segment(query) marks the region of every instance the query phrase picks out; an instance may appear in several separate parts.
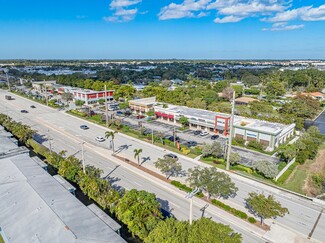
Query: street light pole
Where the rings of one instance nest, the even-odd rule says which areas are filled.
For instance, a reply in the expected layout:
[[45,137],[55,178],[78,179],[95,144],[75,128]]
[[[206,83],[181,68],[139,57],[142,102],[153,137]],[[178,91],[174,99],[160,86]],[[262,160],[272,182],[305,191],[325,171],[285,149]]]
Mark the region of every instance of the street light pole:
[[226,169],[227,170],[231,169],[230,168],[230,158],[232,142],[233,128],[234,118],[235,102],[235,91],[233,91],[232,104],[232,109],[230,121],[230,132],[228,142],[227,158]]
[[190,199],[190,210],[189,221],[190,225],[192,224],[193,210],[193,199],[194,195],[196,195],[199,191],[200,193],[200,189],[199,188],[195,188],[192,192],[188,193],[185,198]]
[[106,85],[104,86],[105,88],[105,96],[104,94],[105,100],[105,108],[106,122],[106,127],[108,127],[108,111],[107,96]]
[[50,130],[48,129],[47,131],[47,135],[49,143],[50,154],[52,154],[52,148],[51,139],[49,135]]
[[86,173],[85,166],[84,150],[84,146],[83,145],[87,142],[82,141],[84,142],[81,142],[81,149],[82,155],[82,159],[83,173],[85,174]]
[[10,86],[8,74],[9,70],[7,70],[6,75],[7,82],[8,88],[9,93],[11,91]]
[[152,145],[154,142],[154,137],[153,126],[152,129]]

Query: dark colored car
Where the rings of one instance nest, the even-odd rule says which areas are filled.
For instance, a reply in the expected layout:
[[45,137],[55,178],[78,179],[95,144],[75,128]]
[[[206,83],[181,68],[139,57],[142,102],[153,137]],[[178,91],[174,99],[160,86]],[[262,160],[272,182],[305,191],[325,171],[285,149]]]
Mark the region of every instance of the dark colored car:
[[31,105],[30,108],[37,108],[33,105]]
[[84,130],[86,130],[90,128],[86,125],[81,125],[80,128]]
[[[168,139],[168,140],[173,141],[174,141],[174,136],[170,136]],[[177,137],[176,136],[175,141],[180,141],[180,139],[181,138]]]
[[212,135],[211,138],[211,140],[215,140],[219,138],[219,135]]
[[199,134],[203,131],[199,130],[195,130],[197,131],[194,131],[194,135],[201,135]]
[[188,147],[193,147],[197,146],[197,142],[195,141],[188,141],[183,144]]
[[125,114],[121,111],[117,111],[116,114],[118,115],[122,115]]
[[165,153],[164,158],[171,158],[177,160],[178,160],[178,159],[177,155],[170,153],[171,154],[166,154]]
[[142,115],[138,115],[137,114],[136,119],[142,119],[146,117]]
[[26,110],[21,110],[21,113],[28,113],[28,111]]

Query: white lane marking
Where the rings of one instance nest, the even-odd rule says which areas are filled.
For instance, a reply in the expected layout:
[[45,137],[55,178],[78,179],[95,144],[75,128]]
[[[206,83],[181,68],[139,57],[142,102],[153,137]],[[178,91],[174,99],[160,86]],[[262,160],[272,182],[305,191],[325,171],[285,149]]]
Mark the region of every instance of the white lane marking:
[[141,187],[144,187],[142,185],[136,182],[132,182],[135,184]]
[[182,208],[180,206],[170,201],[169,200],[169,204],[170,204],[177,208]]

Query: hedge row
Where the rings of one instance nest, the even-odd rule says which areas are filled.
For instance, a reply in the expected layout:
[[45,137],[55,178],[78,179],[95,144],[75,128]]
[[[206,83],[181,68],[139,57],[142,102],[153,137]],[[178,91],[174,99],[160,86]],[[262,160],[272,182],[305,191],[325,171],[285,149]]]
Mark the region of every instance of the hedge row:
[[[193,190],[193,189],[184,184],[181,183],[181,182],[174,180],[170,182],[172,183],[171,184],[186,192],[192,192]],[[198,193],[194,196],[200,197],[198,198],[203,198],[204,196],[205,195],[201,192]]]
[[212,199],[211,202],[212,204],[221,208],[237,217],[238,217],[242,219],[247,219],[248,217],[246,213],[231,207],[232,206],[227,205],[222,202],[215,199]]

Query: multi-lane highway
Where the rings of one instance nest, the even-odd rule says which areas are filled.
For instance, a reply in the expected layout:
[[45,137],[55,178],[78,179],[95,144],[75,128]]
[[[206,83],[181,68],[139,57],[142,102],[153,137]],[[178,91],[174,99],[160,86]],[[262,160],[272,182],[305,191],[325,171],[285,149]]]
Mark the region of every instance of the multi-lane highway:
[[[165,209],[172,209],[172,213],[179,219],[187,219],[189,203],[184,198],[185,194],[170,186],[122,162],[111,156],[111,152],[108,148],[108,142],[100,143],[95,141],[95,136],[104,136],[105,128],[87,122],[50,108],[38,104],[14,95],[15,100],[8,101],[4,99],[6,91],[0,91],[0,112],[5,113],[14,118],[32,126],[41,135],[50,136],[52,148],[56,151],[67,150],[69,154],[73,154],[80,150],[80,142],[85,141],[85,154],[86,162],[103,169],[105,175],[109,175],[115,186],[121,186],[129,189],[133,188],[142,189],[155,193]],[[229,199],[230,204],[244,210],[244,200],[249,192],[255,191],[273,194],[283,205],[289,209],[290,214],[275,220],[271,232],[266,233],[259,229],[231,216],[212,206],[207,207],[206,216],[211,217],[217,221],[229,224],[237,231],[243,234],[244,242],[262,242],[268,240],[278,242],[281,237],[288,242],[295,237],[306,238],[312,232],[311,238],[321,242],[325,242],[325,217],[321,215],[319,222],[315,225],[317,219],[321,211],[321,206],[309,201],[293,195],[256,182],[235,175],[231,175],[239,190],[237,197]],[[153,167],[153,162],[168,152],[163,149],[121,134],[116,134],[115,146],[120,155],[133,160],[133,150],[138,147],[143,149],[142,155],[144,162],[143,166],[159,172]],[[197,161],[179,155],[184,171],[197,165],[208,166]],[[202,200],[194,199],[194,218],[201,217],[201,209],[205,204]],[[87,124],[91,129],[82,131],[79,127],[83,124]],[[283,232],[283,235],[274,236],[273,232]],[[23,109],[29,110],[28,114],[19,113]],[[33,103],[37,108],[33,109],[29,108]],[[49,146],[49,141],[44,141],[45,145]]]

